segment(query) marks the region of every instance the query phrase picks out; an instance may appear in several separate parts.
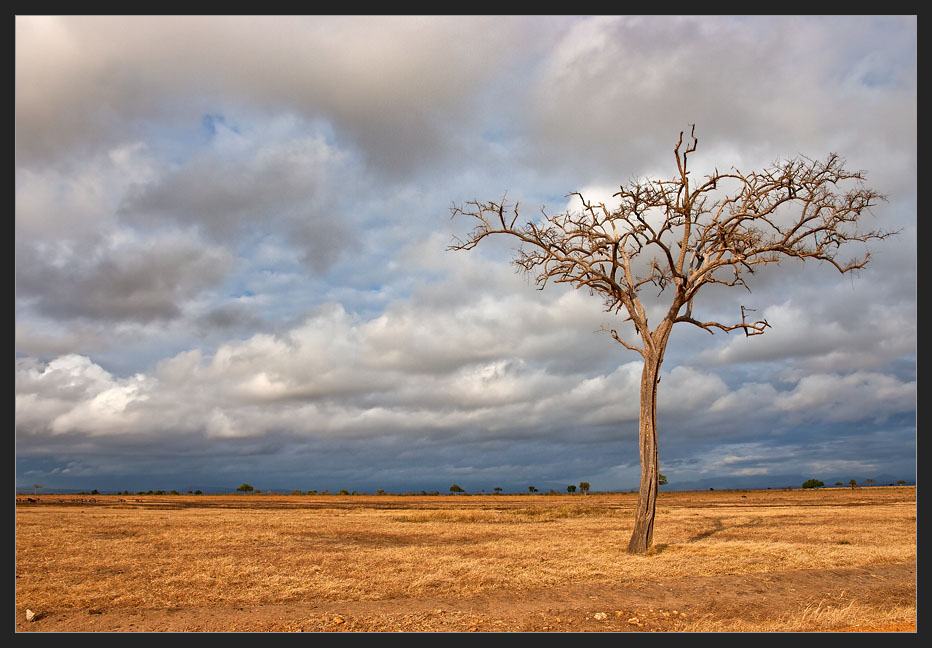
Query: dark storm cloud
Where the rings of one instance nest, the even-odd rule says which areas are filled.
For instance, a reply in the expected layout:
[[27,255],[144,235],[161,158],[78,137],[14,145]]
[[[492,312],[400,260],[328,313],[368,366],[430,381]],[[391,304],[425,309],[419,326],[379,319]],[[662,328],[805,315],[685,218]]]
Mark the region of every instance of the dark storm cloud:
[[17,288],[19,299],[34,300],[36,310],[44,315],[61,320],[78,319],[113,321],[147,322],[174,319],[180,316],[185,301],[222,280],[232,263],[229,256],[224,250],[205,248],[186,238],[174,236],[140,241],[133,241],[110,246],[102,244],[85,257],[79,252],[63,266],[57,259],[41,255],[35,248],[22,250],[17,257]]
[[241,304],[234,303],[220,306],[212,309],[198,318],[198,323],[202,325],[206,332],[220,331],[253,330],[262,327],[263,320],[253,307]]

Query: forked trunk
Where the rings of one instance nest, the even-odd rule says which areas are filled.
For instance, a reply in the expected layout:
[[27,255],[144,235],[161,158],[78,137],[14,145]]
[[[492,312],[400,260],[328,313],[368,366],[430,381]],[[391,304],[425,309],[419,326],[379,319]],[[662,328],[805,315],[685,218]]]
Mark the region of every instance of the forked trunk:
[[636,512],[634,529],[627,549],[627,553],[636,554],[644,553],[652,545],[656,502],[659,486],[659,469],[656,418],[656,409],[657,387],[662,356],[661,352],[654,356],[646,356],[641,379],[639,425],[639,448],[641,472],[639,494]]

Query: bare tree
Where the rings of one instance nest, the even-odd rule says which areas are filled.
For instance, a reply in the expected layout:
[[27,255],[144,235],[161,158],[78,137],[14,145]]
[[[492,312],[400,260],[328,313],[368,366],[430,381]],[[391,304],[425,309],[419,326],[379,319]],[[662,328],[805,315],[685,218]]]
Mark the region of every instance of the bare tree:
[[[769,323],[748,316],[754,310],[740,306],[740,321],[723,322],[704,320],[694,313],[694,301],[702,288],[712,285],[748,288],[744,277],[759,268],[789,258],[827,262],[843,274],[865,267],[870,253],[862,248],[846,261],[836,258],[847,244],[887,238],[891,232],[859,230],[859,220],[884,196],[864,186],[864,174],[844,170],[844,161],[833,153],[823,162],[802,157],[777,163],[760,172],[717,171],[694,183],[686,159],[697,147],[694,129],[685,145],[682,131],[673,151],[677,170],[672,180],[632,180],[615,195],[620,205],[613,208],[590,202],[577,193],[582,208],[550,217],[542,208],[539,220],[519,223],[518,203],[472,201],[452,208],[453,216],[469,216],[476,224],[465,240],[455,239],[450,250],[471,250],[488,237],[501,234],[517,238],[522,244],[513,263],[534,277],[541,290],[548,282],[567,283],[603,296],[607,312],[626,314],[634,333],[605,328],[618,343],[642,356],[643,366],[640,389],[639,442],[641,474],[635,526],[627,551],[640,554],[651,547],[659,478],[656,413],[660,370],[673,324],[688,323],[708,331],[742,331],[748,336],[763,334]],[[659,322],[649,324],[648,311],[659,312]]]

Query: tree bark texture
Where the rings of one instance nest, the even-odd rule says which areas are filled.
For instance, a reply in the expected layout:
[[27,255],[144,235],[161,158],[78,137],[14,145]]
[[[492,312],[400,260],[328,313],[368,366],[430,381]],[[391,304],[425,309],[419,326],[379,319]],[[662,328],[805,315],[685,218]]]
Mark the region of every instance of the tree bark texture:
[[656,503],[659,486],[659,468],[656,415],[657,386],[661,361],[660,357],[646,357],[641,379],[639,425],[639,450],[641,471],[639,492],[634,529],[627,549],[628,553],[637,554],[645,552],[652,545]]

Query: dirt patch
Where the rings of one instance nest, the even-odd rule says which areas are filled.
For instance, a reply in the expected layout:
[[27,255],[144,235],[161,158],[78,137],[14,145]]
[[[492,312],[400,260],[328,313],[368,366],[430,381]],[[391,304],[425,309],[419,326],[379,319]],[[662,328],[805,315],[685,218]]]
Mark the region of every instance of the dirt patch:
[[853,605],[886,609],[897,605],[914,606],[916,593],[916,568],[915,563],[852,569],[806,570],[669,579],[627,587],[579,584],[554,588],[507,592],[451,600],[440,598],[419,598],[373,601],[311,601],[255,607],[186,607],[170,609],[128,609],[36,610],[33,621],[26,621],[26,609],[16,609],[16,631],[92,631],[115,632],[170,631],[304,631],[321,632],[364,631],[535,631],[605,632],[692,631],[726,626],[734,620],[736,629],[790,620],[799,615],[812,617],[810,631],[881,632],[916,632],[915,618],[886,624],[833,627],[831,610]]

